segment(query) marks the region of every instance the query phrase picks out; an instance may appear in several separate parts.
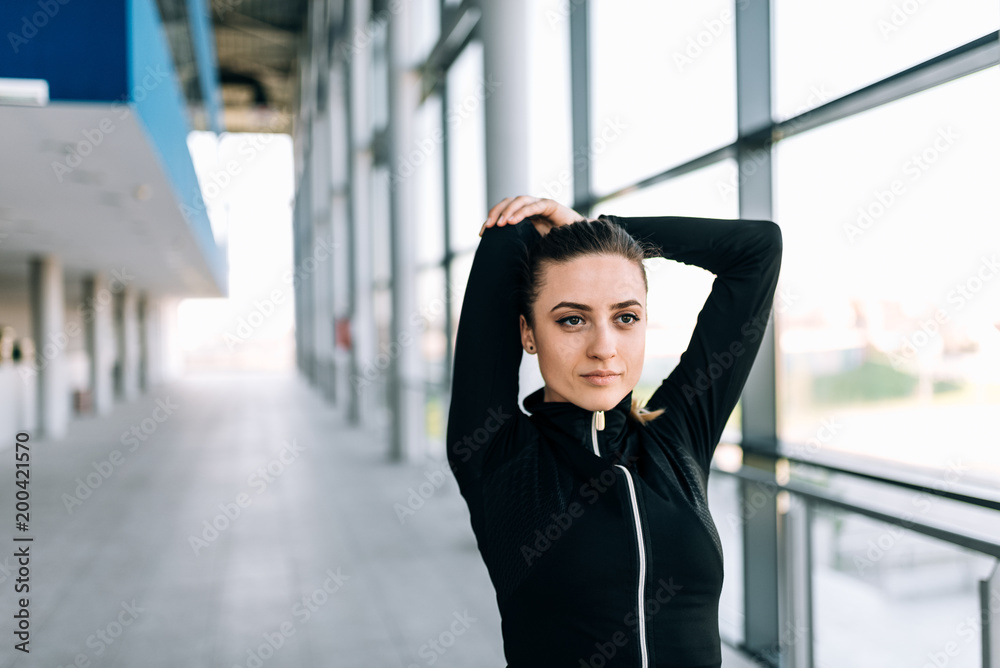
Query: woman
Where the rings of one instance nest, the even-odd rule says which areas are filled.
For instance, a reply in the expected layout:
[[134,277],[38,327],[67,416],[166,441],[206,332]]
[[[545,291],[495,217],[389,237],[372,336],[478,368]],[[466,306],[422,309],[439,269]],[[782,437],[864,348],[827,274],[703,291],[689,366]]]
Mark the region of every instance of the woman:
[[[521,196],[500,201],[488,212],[469,277],[458,328],[447,438],[449,461],[470,512],[471,524],[496,592],[508,668],[717,667],[722,663],[717,611],[723,578],[722,548],[707,505],[706,486],[713,452],[750,372],[772,305],[782,251],[781,230],[771,221],[671,217],[600,217],[595,222],[550,199]],[[684,355],[641,410],[631,396],[644,362],[647,284],[642,258],[655,255],[702,267],[717,275]],[[537,355],[545,385],[523,399],[527,415],[518,408],[518,371],[523,351]]]

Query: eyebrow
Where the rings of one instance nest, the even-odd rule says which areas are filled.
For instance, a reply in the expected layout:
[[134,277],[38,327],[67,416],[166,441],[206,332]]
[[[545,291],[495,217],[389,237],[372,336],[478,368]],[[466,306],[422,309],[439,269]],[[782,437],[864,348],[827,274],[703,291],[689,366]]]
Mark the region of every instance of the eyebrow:
[[[563,307],[571,308],[588,312],[592,311],[591,307],[587,305],[573,302],[563,301],[552,308],[550,312],[551,312]],[[628,300],[611,305],[611,310],[615,310],[632,306],[637,306],[641,307],[641,303],[634,299]]]

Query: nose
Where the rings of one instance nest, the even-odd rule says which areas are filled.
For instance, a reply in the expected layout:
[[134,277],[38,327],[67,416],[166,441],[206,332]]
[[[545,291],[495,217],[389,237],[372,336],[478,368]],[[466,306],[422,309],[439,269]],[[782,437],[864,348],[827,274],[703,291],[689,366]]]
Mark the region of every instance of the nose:
[[594,358],[603,360],[613,358],[616,354],[617,341],[616,340],[616,334],[611,325],[607,323],[601,323],[594,327],[592,336],[588,344],[588,356]]

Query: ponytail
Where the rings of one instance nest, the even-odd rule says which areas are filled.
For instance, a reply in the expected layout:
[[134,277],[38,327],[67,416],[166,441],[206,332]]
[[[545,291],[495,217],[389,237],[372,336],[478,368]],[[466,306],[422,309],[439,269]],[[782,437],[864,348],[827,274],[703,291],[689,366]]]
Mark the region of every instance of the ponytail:
[[639,403],[639,399],[633,397],[629,414],[630,418],[631,417],[644,427],[646,423],[658,417],[665,412],[665,408],[658,409],[653,411],[649,411],[644,408],[640,408]]

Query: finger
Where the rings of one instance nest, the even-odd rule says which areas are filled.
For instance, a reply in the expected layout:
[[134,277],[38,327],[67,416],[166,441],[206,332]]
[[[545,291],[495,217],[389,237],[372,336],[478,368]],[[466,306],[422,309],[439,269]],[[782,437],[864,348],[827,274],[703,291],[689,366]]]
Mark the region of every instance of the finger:
[[511,200],[513,198],[507,197],[496,204],[491,208],[484,224],[484,228],[490,226],[495,223],[500,214]]
[[496,224],[506,206],[514,199],[512,198],[506,197],[492,207],[489,212],[486,220],[481,227],[479,234],[480,238],[487,227],[490,227]]
[[506,223],[515,224],[531,213],[535,212],[535,206],[538,202],[538,198],[526,195],[514,199],[507,207],[501,216],[498,225],[502,225]]
[[529,195],[522,195],[513,199],[506,207],[501,217],[504,221],[508,221],[526,204],[535,200],[535,198]]
[[519,208],[512,216],[509,222],[514,223],[540,214],[544,217],[546,206],[543,201],[536,199],[535,200]]
[[490,209],[487,219],[481,227],[479,234],[480,238],[487,227],[495,226],[503,226],[508,223],[515,224],[524,218],[532,214],[544,209],[544,202],[541,207],[535,206],[543,200],[529,195],[522,195],[512,198],[508,197],[503,199]]

